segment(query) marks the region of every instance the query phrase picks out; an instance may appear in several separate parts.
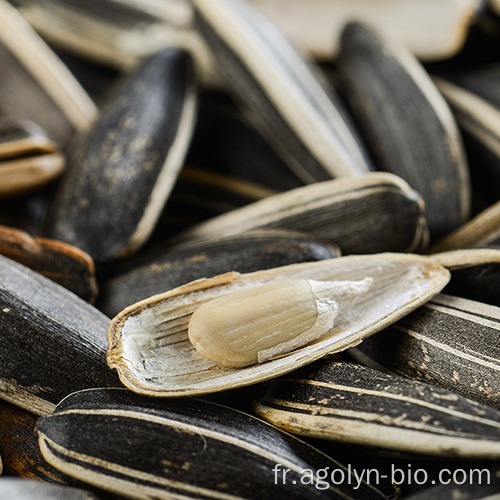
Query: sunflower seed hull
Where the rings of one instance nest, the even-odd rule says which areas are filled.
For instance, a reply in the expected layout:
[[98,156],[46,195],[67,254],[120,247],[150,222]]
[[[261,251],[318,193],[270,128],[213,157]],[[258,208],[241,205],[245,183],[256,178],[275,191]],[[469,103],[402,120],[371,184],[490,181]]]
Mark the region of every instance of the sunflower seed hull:
[[499,412],[442,389],[391,375],[350,363],[342,363],[320,360],[287,378],[279,379],[269,384],[264,396],[255,403],[255,410],[259,416],[285,430],[307,436],[348,442],[408,452],[452,457],[496,459],[500,456],[500,433]]
[[343,83],[354,113],[380,169],[389,171],[402,177],[423,196],[426,207],[426,217],[432,238],[441,237],[458,227],[468,218],[470,210],[470,184],[465,155],[457,126],[447,105],[427,74],[414,57],[403,47],[359,23],[351,23],[344,29],[338,64]]
[[46,236],[73,244],[86,251],[98,262],[107,261],[126,256],[139,248],[151,234],[182,165],[192,130],[196,103],[193,69],[190,55],[181,49],[167,49],[147,60],[121,83],[117,85],[97,123],[76,147],[70,159],[71,168],[63,179],[50,208],[46,224]]
[[249,5],[239,2],[229,2],[225,0],[195,1],[197,26],[213,53],[230,86],[259,129],[294,172],[306,182],[323,181],[333,177],[360,174],[370,170],[366,162],[366,156],[361,150],[360,142],[354,136],[353,129],[346,122],[346,116],[338,110],[314,73],[278,30]]
[[[246,274],[229,273],[208,279],[198,280],[135,304],[125,309],[112,320],[108,334],[109,349],[107,356],[109,366],[117,369],[122,382],[133,391],[153,396],[170,397],[217,392],[225,389],[246,386],[286,373],[329,353],[342,350],[357,344],[364,338],[378,331],[426,301],[441,290],[449,279],[449,273],[433,261],[418,256],[397,254],[384,254],[375,256],[352,256],[318,262],[297,264]],[[204,303],[231,292],[269,283],[287,278],[329,281],[354,281],[374,278],[370,290],[359,297],[357,305],[341,316],[335,328],[314,343],[288,354],[255,366],[236,368],[223,367],[201,356],[189,342],[188,323],[193,312]]]
[[55,144],[47,138],[41,129],[31,122],[19,122],[5,117],[0,119],[0,196],[11,196],[35,190],[45,185],[56,178],[62,173],[65,163],[64,159]]
[[[220,405],[197,400],[160,401],[140,398],[126,390],[95,390],[76,393],[65,400],[52,416],[40,419],[37,425],[42,452],[49,463],[72,475],[106,490],[120,493],[124,491],[135,497],[171,498],[177,496],[212,498],[229,494],[239,498],[254,498],[257,490],[260,498],[275,498],[285,495],[290,498],[338,498],[342,495],[350,496],[354,493],[351,486],[345,484],[319,491],[313,484],[307,485],[300,481],[300,472],[310,468],[315,475],[317,466],[333,466],[337,462],[308,445],[251,416]],[[296,481],[294,489],[275,481],[272,470],[276,463],[285,463],[290,470],[290,478]],[[385,498],[378,490],[362,483],[358,493],[367,498]],[[239,475],[241,464],[245,464],[246,481],[242,481]],[[100,434],[99,441],[88,437]]]
[[105,365],[106,333],[109,319],[90,305],[52,281],[0,255],[0,357],[0,397],[37,414],[48,414],[63,397],[76,390],[96,386],[111,386],[119,384],[113,373]]
[[90,256],[84,252],[73,246],[62,242],[37,237],[33,238],[26,232],[0,225],[0,254],[18,262],[51,279],[68,289],[85,300],[93,302],[97,295],[97,284],[95,276],[95,266]]
[[343,254],[359,253],[365,254],[389,251],[403,251],[414,252],[426,246],[428,237],[427,227],[423,214],[423,205],[420,196],[398,177],[387,173],[371,173],[360,177],[327,181],[281,193],[199,224],[175,237],[172,242],[202,242],[255,229],[284,229],[308,234],[321,241],[339,246]]
[[[439,386],[500,410],[500,350],[497,343],[500,327],[500,308],[465,299],[441,294],[414,312],[356,348],[355,357],[366,364],[379,367],[398,375]],[[387,345],[391,345],[391,351],[387,350]]]

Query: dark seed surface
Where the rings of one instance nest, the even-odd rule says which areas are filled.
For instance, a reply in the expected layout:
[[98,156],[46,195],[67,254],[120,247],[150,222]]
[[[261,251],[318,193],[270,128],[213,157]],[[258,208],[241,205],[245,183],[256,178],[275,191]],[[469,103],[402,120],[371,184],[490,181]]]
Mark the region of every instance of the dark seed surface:
[[442,387],[500,410],[500,345],[498,341],[500,328],[500,308],[474,301],[441,294],[373,338],[368,339],[355,350],[357,358],[364,363],[382,368],[395,374]]
[[151,233],[181,168],[193,126],[196,98],[192,63],[189,54],[180,49],[167,49],[148,59],[116,86],[98,120],[88,135],[82,138],[70,157],[70,168],[61,183],[49,211],[46,226],[46,236],[80,246],[98,262],[107,261],[126,256],[144,244]]
[[256,229],[282,229],[305,233],[327,243],[338,245],[343,254],[363,254],[390,251],[416,252],[427,244],[427,228],[423,213],[423,205],[420,196],[398,177],[385,173],[372,173],[357,177],[340,179],[313,184],[275,195],[199,224],[179,234],[173,241],[199,242]]
[[[180,399],[167,402],[155,399],[141,398],[126,390],[93,390],[79,392],[62,401],[54,415],[39,420],[37,427],[43,454],[48,461],[62,470],[108,490],[126,489],[130,495],[163,498],[183,495],[188,498],[216,498],[228,494],[243,498],[254,498],[257,490],[260,498],[277,498],[284,495],[290,498],[358,498],[360,494],[365,498],[385,498],[376,488],[362,484],[357,494],[349,485],[331,486],[321,490],[301,479],[302,470],[309,469],[315,476],[318,466],[343,467],[340,463],[301,441],[247,414],[216,404],[194,399]],[[285,463],[290,470],[288,479],[294,488],[275,480],[273,470],[276,463]],[[100,440],[88,438],[100,435]]]
[[1,256],[0,265],[0,397],[38,414],[48,414],[63,397],[76,390],[91,387],[120,385],[114,373],[107,368],[105,357],[107,345],[106,338],[109,319],[92,306],[59,285],[21,265]]
[[[370,170],[367,158],[346,114],[338,109],[339,104],[328,95],[334,92],[324,88],[315,73],[274,26],[261,16],[249,5],[239,1],[229,2],[225,0],[205,1],[195,2],[197,27],[209,46],[228,84],[257,127],[292,170],[305,182],[323,181],[337,176],[361,174]],[[227,28],[231,25],[245,36],[231,37]],[[266,77],[270,67],[274,73],[272,81]],[[306,124],[306,120],[311,114],[315,117]]]
[[291,233],[266,231],[255,231],[232,237],[227,237],[191,247],[169,248],[162,252],[157,252],[149,258],[143,258],[140,265],[133,266],[102,283],[98,306],[104,312],[111,317],[115,315],[127,306],[151,296],[171,289],[193,280],[233,271],[249,272],[276,267],[293,263],[326,259],[336,257],[339,253],[332,247],[309,238]]
[[426,216],[432,238],[439,238],[455,229],[468,218],[470,210],[470,182],[462,143],[450,110],[427,74],[412,55],[394,41],[390,42],[374,31],[358,23],[351,23],[344,29],[338,64],[347,96],[356,117],[379,168],[399,175],[421,194],[426,204]]
[[266,392],[253,406],[259,416],[283,429],[296,434],[409,452],[451,457],[480,458],[498,458],[500,454],[500,412],[474,402],[446,390],[381,372],[355,364],[321,360],[287,377],[283,377],[268,384]]

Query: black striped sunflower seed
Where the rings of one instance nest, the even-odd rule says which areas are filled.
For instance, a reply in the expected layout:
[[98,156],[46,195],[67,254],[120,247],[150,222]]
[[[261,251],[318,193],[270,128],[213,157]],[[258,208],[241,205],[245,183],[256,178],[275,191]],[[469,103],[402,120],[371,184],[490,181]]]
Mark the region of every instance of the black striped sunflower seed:
[[467,299],[440,294],[420,308],[382,332],[376,337],[369,339],[354,350],[353,354],[357,360],[370,366],[383,369],[392,373],[445,388],[494,408],[500,409],[500,346],[498,340],[500,333],[500,308]]
[[41,188],[58,177],[64,169],[65,161],[54,142],[46,137],[45,133],[35,124],[31,122],[20,122],[3,116],[0,120],[0,197],[23,194]]
[[[37,424],[40,446],[45,459],[63,472],[108,491],[125,494],[134,498],[251,498],[277,498],[282,497],[302,499],[329,498],[386,498],[377,489],[364,483],[356,490],[347,482],[337,486],[325,482],[323,489],[316,487],[319,468],[339,468],[347,474],[346,466],[294,437],[252,416],[221,405],[194,399],[184,399],[169,401],[140,397],[126,390],[95,389],[75,393],[61,402],[52,416],[40,419]],[[289,469],[286,481],[276,480],[276,472],[281,466]]]
[[425,247],[428,240],[428,234],[422,201],[418,193],[410,188],[407,183],[395,175],[379,172],[351,178],[345,178],[321,182],[277,194],[201,223],[177,235],[172,242],[201,242],[256,229],[282,229],[305,233],[321,241],[339,246],[343,254],[365,254],[389,251],[415,252]]
[[194,1],[197,27],[210,48],[228,86],[233,92],[258,129],[295,173],[305,182],[323,181],[333,177],[362,174],[370,170],[368,159],[355,132],[332,89],[326,89],[317,73],[292,47],[288,41],[272,24],[249,5],[240,1],[216,0]]
[[270,382],[263,396],[255,401],[254,408],[259,416],[282,429],[300,435],[382,448],[402,452],[461,458],[499,459],[500,455],[500,412],[462,397],[446,390],[385,373],[353,363],[331,361],[325,358],[289,376]]
[[45,277],[5,257],[0,256],[0,397],[37,414],[48,414],[63,397],[76,390],[99,386],[117,386],[119,382],[113,373],[107,368],[105,358],[106,346],[106,335],[109,319],[92,306],[64,288]]
[[97,295],[97,283],[95,275],[95,266],[91,257],[87,254],[74,246],[60,241],[37,237],[32,237],[26,232],[13,228],[0,225],[0,254],[18,262],[51,279],[68,289],[88,302],[93,303]]
[[500,281],[500,247],[492,245],[490,247],[482,248],[474,248],[455,250],[439,253],[433,255],[440,263],[451,271],[451,280],[442,292],[446,294],[457,296],[500,307],[500,291],[498,284]]
[[127,269],[102,282],[98,306],[104,313],[112,317],[129,305],[154,295],[176,287],[193,280],[233,271],[245,273],[295,263],[335,258],[339,252],[333,247],[301,235],[284,231],[256,231],[234,236],[225,237],[192,246],[174,246],[156,251],[151,256],[142,258],[139,265],[128,264]]
[[468,218],[470,210],[470,185],[468,168],[460,135],[452,114],[445,101],[415,57],[401,45],[359,23],[351,23],[344,30],[338,64],[348,100],[379,169],[389,171],[400,176],[422,195],[426,206],[426,217],[432,239],[440,237],[455,229]]
[[97,262],[108,261],[131,254],[146,242],[151,234],[181,168],[194,125],[197,97],[192,61],[190,55],[182,49],[169,48],[150,57],[115,86],[96,124],[78,143],[69,159],[69,167],[52,202],[46,222],[46,235],[75,245],[89,253]]

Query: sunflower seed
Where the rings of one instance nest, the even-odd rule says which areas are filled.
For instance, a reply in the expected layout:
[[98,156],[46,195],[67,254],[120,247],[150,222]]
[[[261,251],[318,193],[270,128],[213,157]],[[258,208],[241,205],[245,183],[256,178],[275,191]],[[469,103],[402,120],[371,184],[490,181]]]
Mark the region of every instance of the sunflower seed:
[[[428,300],[442,289],[449,279],[449,273],[431,259],[411,255],[395,254],[382,254],[375,256],[352,256],[311,263],[303,263],[246,274],[229,273],[209,279],[195,281],[128,307],[111,321],[108,336],[109,347],[107,357],[109,366],[117,369],[122,382],[133,391],[147,395],[170,397],[209,393],[254,384],[277,376],[309,363],[330,352],[340,351],[357,344],[364,338],[387,326]],[[193,312],[204,303],[231,292],[286,279],[309,279],[326,281],[361,280],[366,278],[374,279],[370,291],[359,298],[357,307],[345,311],[340,316],[335,327],[320,339],[300,349],[262,364],[239,369],[223,367],[203,357],[195,350],[188,337],[188,323]]]
[[394,376],[352,363],[343,363],[321,360],[288,377],[276,380],[269,384],[265,393],[254,405],[256,413],[261,417],[279,427],[293,433],[308,436],[354,443],[400,451],[450,457],[499,459],[500,453],[500,413],[492,409],[440,388]]
[[89,387],[119,385],[115,375],[106,367],[105,356],[106,330],[110,320],[90,305],[56,283],[0,255],[0,397],[36,414],[49,414],[57,402],[72,391]]
[[16,120],[23,119],[33,121],[43,128],[60,147],[65,148],[75,132],[87,128],[96,114],[95,106],[77,81],[59,59],[35,32],[21,15],[5,0],[0,1],[0,60],[3,67],[9,69],[0,85],[0,110],[3,115],[9,116]]
[[176,287],[190,281],[231,271],[236,271],[245,273],[295,263],[333,258],[339,254],[337,249],[301,235],[282,231],[255,231],[191,246],[182,245],[178,247],[171,247],[165,250],[158,249],[149,257],[143,257],[138,265],[128,264],[125,270],[102,282],[98,306],[105,314],[112,317],[129,305],[154,295]]
[[98,262],[107,261],[128,255],[143,245],[151,233],[181,168],[192,130],[197,99],[191,57],[183,50],[167,49],[150,58],[117,86],[97,124],[89,134],[83,137],[70,158],[70,169],[60,185],[49,211],[46,232],[47,236],[73,244],[86,251]]
[[[358,491],[354,489],[351,482],[336,486],[326,483],[324,491],[316,487],[318,467],[340,468],[348,475],[347,469],[340,463],[301,441],[251,416],[221,405],[193,399],[162,401],[139,397],[125,390],[90,390],[76,393],[62,401],[52,416],[40,419],[37,425],[42,453],[48,462],[66,473],[109,491],[127,494],[134,498],[257,498],[328,498],[386,498],[377,489],[362,482]],[[278,463],[290,469],[286,484],[276,480],[273,470]],[[309,471],[309,483],[302,476]]]
[[426,208],[426,218],[432,238],[440,237],[459,227],[470,215],[470,184],[467,164],[458,128],[446,103],[421,65],[403,46],[359,23],[350,23],[343,32],[338,64],[344,87],[351,106],[379,168],[399,175],[423,196]]
[[434,81],[440,91],[447,100],[453,111],[460,126],[466,135],[470,144],[469,149],[474,148],[474,152],[481,158],[482,162],[475,162],[474,166],[475,170],[484,172],[484,176],[496,182],[500,181],[500,109],[479,96],[444,79],[435,77]]
[[84,252],[73,246],[59,241],[36,237],[32,238],[28,233],[12,228],[0,225],[0,254],[18,262],[53,280],[87,301],[92,303],[95,299],[97,294],[97,284],[95,276],[95,266],[90,256]]
[[373,281],[370,277],[359,281],[319,281],[307,279],[285,279],[229,293],[223,296],[208,301],[196,309],[189,320],[188,331],[189,339],[199,353],[203,356],[224,366],[238,368],[263,363],[301,348],[331,331],[336,325],[337,316],[352,308],[357,299],[368,291]]
[[45,185],[59,176],[62,172],[65,164],[64,159],[54,143],[46,137],[42,130],[32,122],[21,123],[7,118],[0,118],[0,196],[10,196],[35,190]]
[[239,1],[215,0],[194,1],[197,26],[212,51],[229,86],[260,131],[295,173],[305,182],[323,181],[333,177],[358,175],[370,170],[367,157],[345,113],[333,96],[333,89],[326,90],[320,83],[320,79],[275,27],[249,5]]
[[322,182],[281,193],[201,223],[175,237],[172,242],[202,242],[251,230],[279,228],[308,234],[320,241],[338,245],[344,254],[359,253],[364,254],[388,251],[417,251],[426,246],[428,236],[421,197],[399,177],[386,173],[371,173],[363,176]]
[[457,229],[437,242],[429,251],[429,253],[435,253],[464,248],[476,246],[487,246],[500,244],[500,202],[497,202],[486,209]]
[[452,279],[443,291],[444,293],[482,302],[500,307],[500,291],[498,287],[500,280],[500,247],[493,247],[487,248],[478,248],[457,250],[435,254],[432,256],[452,272]]
[[442,294],[440,294],[423,306],[377,335],[369,339],[351,352],[356,359],[364,364],[415,380],[433,384],[500,410],[500,347],[497,341],[500,329],[500,308],[478,302]]

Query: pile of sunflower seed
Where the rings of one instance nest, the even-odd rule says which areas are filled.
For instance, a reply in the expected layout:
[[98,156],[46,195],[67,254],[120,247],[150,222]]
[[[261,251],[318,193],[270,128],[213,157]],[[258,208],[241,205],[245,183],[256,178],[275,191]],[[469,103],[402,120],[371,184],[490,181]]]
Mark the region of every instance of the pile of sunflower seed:
[[0,0],[0,271],[0,497],[12,499],[228,498],[472,499],[497,497],[500,487],[500,2],[475,0],[103,0]]

